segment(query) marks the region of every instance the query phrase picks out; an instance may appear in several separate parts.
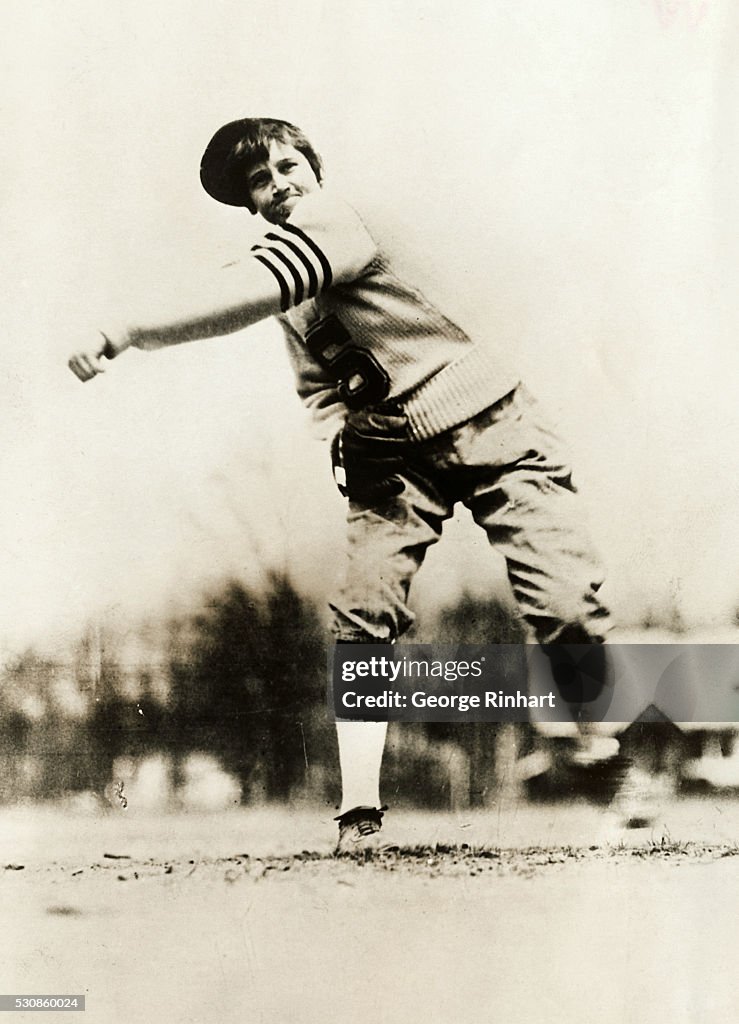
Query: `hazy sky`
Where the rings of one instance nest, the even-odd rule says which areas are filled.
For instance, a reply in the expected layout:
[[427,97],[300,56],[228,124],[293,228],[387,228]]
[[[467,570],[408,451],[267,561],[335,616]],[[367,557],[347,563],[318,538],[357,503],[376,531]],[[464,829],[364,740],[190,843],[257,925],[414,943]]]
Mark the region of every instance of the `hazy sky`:
[[[277,560],[323,596],[340,561],[342,510],[322,449],[311,440],[274,324],[156,354],[125,353],[103,377],[83,386],[65,368],[70,351],[102,330],[177,306],[178,295],[207,290],[208,276],[249,248],[250,216],[215,204],[200,188],[197,173],[201,151],[218,125],[247,113],[280,116],[303,125],[324,155],[328,179],[355,202],[405,270],[466,327],[510,351],[571,438],[597,538],[611,567],[611,599],[625,616],[676,596],[689,620],[725,620],[739,603],[737,337],[739,14],[731,0],[462,0],[458,3],[183,0],[4,0],[0,17],[4,175],[1,189],[3,308],[0,517],[3,540],[0,648],[61,634],[102,608],[109,615],[155,612],[172,596],[185,600],[228,571],[252,577]],[[419,600],[448,595],[467,581],[482,589],[497,563],[462,517],[424,571]]]

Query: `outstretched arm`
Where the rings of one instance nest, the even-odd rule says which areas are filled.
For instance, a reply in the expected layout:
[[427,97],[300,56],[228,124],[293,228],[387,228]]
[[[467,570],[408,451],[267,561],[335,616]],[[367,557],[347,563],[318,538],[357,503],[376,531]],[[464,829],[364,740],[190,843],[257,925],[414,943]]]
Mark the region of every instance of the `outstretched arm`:
[[191,300],[190,311],[160,323],[131,327],[114,334],[104,334],[102,340],[75,354],[69,361],[70,368],[82,380],[88,380],[104,370],[103,358],[113,358],[130,346],[146,350],[237,332],[273,314],[284,312],[308,299],[316,298],[324,289],[352,280],[364,272],[376,253],[376,246],[357,214],[346,204],[320,192],[304,197],[294,210],[289,223],[272,227],[252,248],[249,258],[230,269],[216,284],[217,299],[210,293],[206,304],[197,305]]
[[131,346],[147,351],[185,342],[233,333],[280,312],[282,300],[280,290],[271,271],[256,260],[249,259],[232,267],[217,283],[218,295],[209,294],[210,306],[190,300],[189,307],[182,316],[151,324],[129,327],[115,332],[101,333],[101,338],[73,355],[69,361],[69,367],[81,381],[87,381],[105,370],[103,359],[112,359]]

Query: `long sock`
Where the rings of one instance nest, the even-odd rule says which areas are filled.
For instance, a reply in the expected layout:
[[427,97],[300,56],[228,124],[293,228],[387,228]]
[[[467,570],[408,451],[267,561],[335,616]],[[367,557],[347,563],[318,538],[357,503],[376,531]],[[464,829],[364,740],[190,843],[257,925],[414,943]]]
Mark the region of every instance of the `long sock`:
[[380,807],[379,785],[381,764],[387,729],[387,722],[350,722],[336,722],[342,782],[342,800],[340,814],[359,806]]

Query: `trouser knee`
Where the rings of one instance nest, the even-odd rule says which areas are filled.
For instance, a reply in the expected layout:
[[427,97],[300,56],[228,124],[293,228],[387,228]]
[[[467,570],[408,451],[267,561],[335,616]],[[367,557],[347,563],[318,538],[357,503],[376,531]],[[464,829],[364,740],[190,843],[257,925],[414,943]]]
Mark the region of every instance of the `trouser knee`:
[[415,618],[404,605],[392,602],[367,603],[363,606],[352,606],[338,603],[330,605],[333,614],[331,626],[331,631],[337,643],[367,643],[382,644],[393,643],[409,629]]

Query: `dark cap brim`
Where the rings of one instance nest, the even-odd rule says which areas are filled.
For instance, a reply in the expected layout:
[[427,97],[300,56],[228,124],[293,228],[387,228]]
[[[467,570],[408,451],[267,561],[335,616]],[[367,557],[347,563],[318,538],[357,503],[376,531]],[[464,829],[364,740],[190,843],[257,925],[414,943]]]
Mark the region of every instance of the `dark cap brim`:
[[249,204],[245,182],[236,178],[232,156],[234,148],[246,133],[251,123],[250,119],[239,119],[225,125],[217,131],[206,148],[201,160],[200,171],[200,180],[207,193],[219,202],[238,207],[245,207]]

